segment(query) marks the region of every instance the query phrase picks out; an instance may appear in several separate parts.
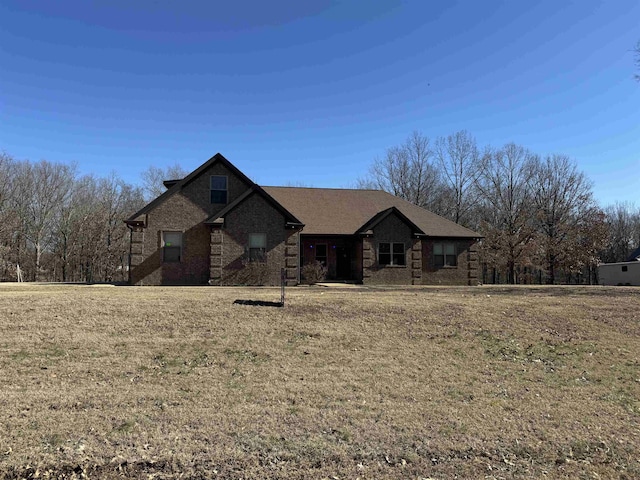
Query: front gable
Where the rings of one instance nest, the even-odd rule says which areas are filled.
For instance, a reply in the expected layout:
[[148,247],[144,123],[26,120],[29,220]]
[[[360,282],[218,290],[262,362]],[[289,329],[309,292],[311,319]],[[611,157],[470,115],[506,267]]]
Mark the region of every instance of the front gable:
[[[298,233],[302,225],[293,216],[267,195],[262,194],[258,186],[248,191],[222,211],[209,218],[206,223],[211,226],[211,284],[279,284],[283,267],[288,283],[297,283],[298,251]],[[257,236],[263,240],[264,260],[256,260],[251,256],[252,238]]]
[[423,235],[418,227],[399,211],[392,207],[377,214],[360,229],[363,245],[363,276],[365,283],[376,284],[411,284],[420,283],[421,270],[420,239]]
[[375,229],[379,224],[384,224],[389,221],[389,217],[395,217],[405,226],[410,229],[414,236],[418,236],[425,235],[423,231],[405,215],[395,207],[391,207],[380,212],[375,215],[361,227],[358,229],[356,233],[363,234],[367,234]]
[[[193,209],[199,209],[202,213],[191,218],[193,222],[201,222],[213,214],[223,209],[238,198],[255,185],[252,181],[223,156],[219,152],[184,178],[180,180],[172,180],[166,183],[169,189],[159,196],[130,217],[125,222],[132,225],[136,224],[146,226],[150,215],[157,210],[167,210],[162,206],[169,206],[169,210],[175,210],[169,204],[183,205],[188,204],[192,207],[181,216],[190,216]],[[210,190],[210,180],[212,175],[227,177],[227,202],[223,204],[211,203]],[[185,198],[177,201],[172,198],[177,195]]]
[[214,226],[223,226],[225,217],[239,208],[244,203],[252,197],[257,196],[273,208],[277,210],[283,217],[286,227],[291,228],[302,228],[304,224],[268,194],[260,187],[254,184],[251,188],[246,191],[223,209],[210,216],[204,223]]
[[[221,155],[217,154],[189,175],[176,183],[170,182],[170,188],[135,214],[125,221],[132,230],[132,254],[131,265],[133,269],[132,278],[133,283],[146,284],[200,284],[208,282],[209,273],[210,227],[204,223],[206,219],[222,210],[252,189],[254,184]],[[226,204],[211,203],[210,179],[212,175],[223,176],[226,180]],[[180,236],[182,245],[179,262],[164,261],[165,237],[168,235]]]

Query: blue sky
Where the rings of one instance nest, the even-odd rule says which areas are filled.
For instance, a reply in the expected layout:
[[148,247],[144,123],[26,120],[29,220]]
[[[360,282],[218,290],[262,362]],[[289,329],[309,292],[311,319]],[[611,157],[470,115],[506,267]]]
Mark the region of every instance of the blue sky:
[[0,149],[20,159],[77,162],[80,172],[101,175],[114,171],[130,182],[139,182],[140,173],[150,165],[166,166],[177,162],[190,171],[219,151],[261,185],[298,184],[320,187],[351,187],[376,158],[417,130],[433,138],[466,128],[483,146],[517,142],[540,154],[559,153],[570,155],[593,182],[596,198],[604,205],[618,200],[640,203],[640,84],[632,77],[637,73],[632,50],[640,38],[640,1],[372,1],[138,1],[1,1],[0,6]]

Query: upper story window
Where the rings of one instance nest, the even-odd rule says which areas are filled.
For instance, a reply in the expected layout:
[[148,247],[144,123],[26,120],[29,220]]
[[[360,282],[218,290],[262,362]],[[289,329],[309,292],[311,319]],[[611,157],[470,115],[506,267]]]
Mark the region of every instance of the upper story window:
[[405,252],[404,243],[393,243],[381,242],[378,246],[378,261],[379,265],[391,265],[402,266],[406,265]]
[[210,176],[210,202],[213,204],[226,204],[228,196],[227,183],[227,176],[215,175]]
[[173,262],[180,262],[182,255],[182,232],[172,231],[163,231],[162,234],[163,260],[164,263]]
[[434,265],[437,267],[453,267],[457,266],[457,262],[456,245],[453,243],[436,243],[433,247]]

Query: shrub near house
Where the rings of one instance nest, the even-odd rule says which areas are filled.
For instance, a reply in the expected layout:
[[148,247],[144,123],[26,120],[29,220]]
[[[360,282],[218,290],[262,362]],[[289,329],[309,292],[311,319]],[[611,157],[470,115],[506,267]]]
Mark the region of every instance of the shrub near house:
[[183,179],[164,182],[169,189],[126,220],[131,232],[130,265],[130,283],[140,285],[203,284],[279,284],[281,268],[285,268],[287,285],[301,282],[301,270],[305,265],[317,262],[325,268],[327,280],[343,280],[374,284],[449,284],[472,285],[477,283],[477,255],[474,244],[481,235],[381,190],[368,190],[274,187],[259,187],[219,153]]

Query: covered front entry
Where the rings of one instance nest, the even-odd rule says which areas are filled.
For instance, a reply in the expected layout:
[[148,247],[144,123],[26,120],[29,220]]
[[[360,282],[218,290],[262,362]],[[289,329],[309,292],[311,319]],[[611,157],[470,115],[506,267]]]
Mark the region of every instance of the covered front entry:
[[361,240],[357,237],[351,236],[309,236],[301,235],[301,265],[317,261],[323,264],[327,269],[327,280],[358,281],[362,280]]

